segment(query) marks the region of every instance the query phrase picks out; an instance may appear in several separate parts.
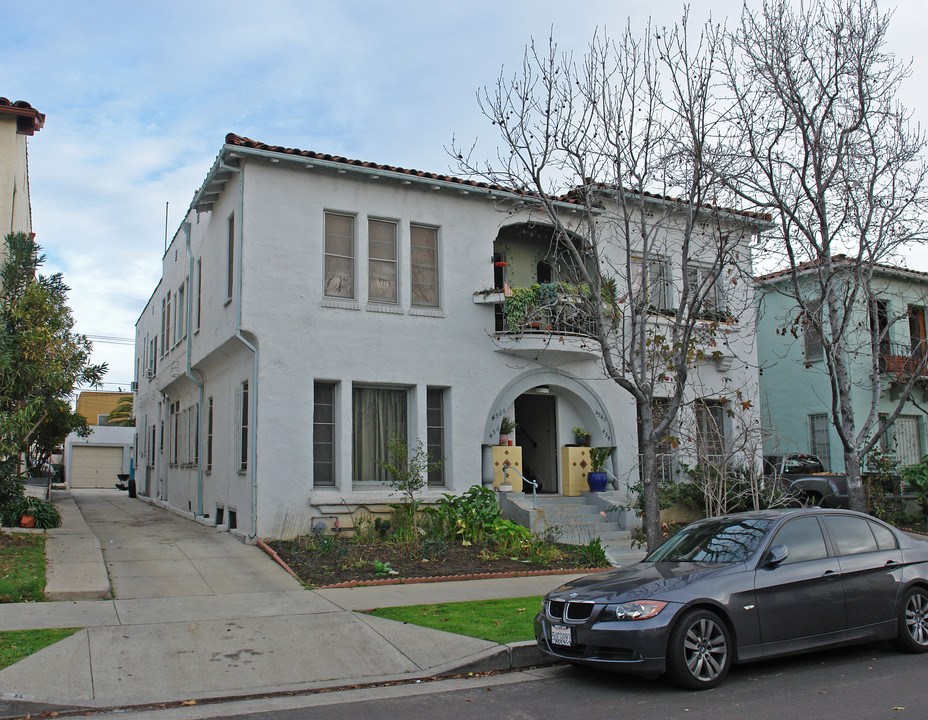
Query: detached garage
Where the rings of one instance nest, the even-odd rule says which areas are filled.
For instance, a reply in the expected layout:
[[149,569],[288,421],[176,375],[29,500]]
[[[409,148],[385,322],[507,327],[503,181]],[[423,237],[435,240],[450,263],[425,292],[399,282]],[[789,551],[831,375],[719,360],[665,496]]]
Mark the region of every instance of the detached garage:
[[116,475],[123,472],[123,447],[74,446],[72,450],[68,485],[72,488],[89,488],[112,487],[117,480]]
[[65,469],[65,480],[69,488],[112,488],[117,481],[117,473],[128,473],[135,428],[131,427],[96,426],[89,437],[82,438],[72,434],[66,439],[64,463]]

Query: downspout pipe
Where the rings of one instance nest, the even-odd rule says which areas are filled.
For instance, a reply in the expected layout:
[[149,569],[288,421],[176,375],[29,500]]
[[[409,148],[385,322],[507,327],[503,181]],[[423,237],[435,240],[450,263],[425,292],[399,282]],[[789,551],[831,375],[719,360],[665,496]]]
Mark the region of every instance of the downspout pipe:
[[199,431],[201,420],[200,412],[202,411],[204,399],[204,384],[199,378],[195,376],[192,369],[191,354],[193,333],[191,329],[193,298],[192,285],[194,281],[194,259],[191,246],[191,225],[189,221],[183,221],[182,228],[185,234],[185,246],[188,259],[188,283],[185,312],[186,318],[185,324],[186,336],[186,352],[185,375],[194,383],[198,390],[197,437],[197,481],[196,504],[196,516],[203,517],[203,473],[202,464],[199,460],[202,456],[200,442],[202,435]]
[[243,288],[244,252],[244,166],[238,168],[224,163],[225,168],[239,174],[238,224],[236,228],[238,256],[238,268],[235,292],[236,315],[235,336],[252,354],[253,358],[251,379],[249,387],[248,400],[249,426],[248,471],[251,488],[251,500],[249,537],[254,538],[257,534],[257,478],[256,467],[257,457],[255,440],[257,436],[258,418],[256,413],[258,393],[258,348],[245,337],[242,332],[242,292]]

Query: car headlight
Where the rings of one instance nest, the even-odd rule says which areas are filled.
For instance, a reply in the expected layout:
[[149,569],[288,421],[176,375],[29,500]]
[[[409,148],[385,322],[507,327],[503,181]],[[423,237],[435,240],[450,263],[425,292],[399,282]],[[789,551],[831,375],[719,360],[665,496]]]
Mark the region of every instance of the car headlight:
[[643,600],[611,605],[608,605],[605,610],[605,618],[612,616],[619,620],[638,620],[647,619],[655,616],[663,610],[667,603],[660,601]]

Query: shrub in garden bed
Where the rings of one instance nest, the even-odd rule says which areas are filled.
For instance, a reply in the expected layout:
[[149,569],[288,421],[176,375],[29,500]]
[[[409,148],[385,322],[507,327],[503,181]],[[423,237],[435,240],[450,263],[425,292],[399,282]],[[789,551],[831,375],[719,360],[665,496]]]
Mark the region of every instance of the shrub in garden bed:
[[583,547],[558,544],[555,537],[539,537],[526,528],[501,517],[494,491],[475,485],[461,496],[445,494],[434,507],[422,509],[414,524],[405,505],[395,506],[391,521],[366,517],[354,517],[355,533],[352,537],[314,534],[287,541],[273,541],[268,543],[306,584],[318,586],[353,580],[374,580],[387,577],[412,578],[451,576],[533,570],[603,567],[608,564],[598,537]]

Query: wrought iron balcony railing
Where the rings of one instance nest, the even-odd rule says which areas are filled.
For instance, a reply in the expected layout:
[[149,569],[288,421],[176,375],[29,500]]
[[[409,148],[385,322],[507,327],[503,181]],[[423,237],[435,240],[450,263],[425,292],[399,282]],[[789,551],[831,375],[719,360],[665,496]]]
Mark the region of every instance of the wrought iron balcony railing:
[[885,343],[880,347],[879,368],[881,373],[909,376],[915,374],[922,376],[928,376],[928,347],[925,340],[919,340],[911,344],[893,343]]

